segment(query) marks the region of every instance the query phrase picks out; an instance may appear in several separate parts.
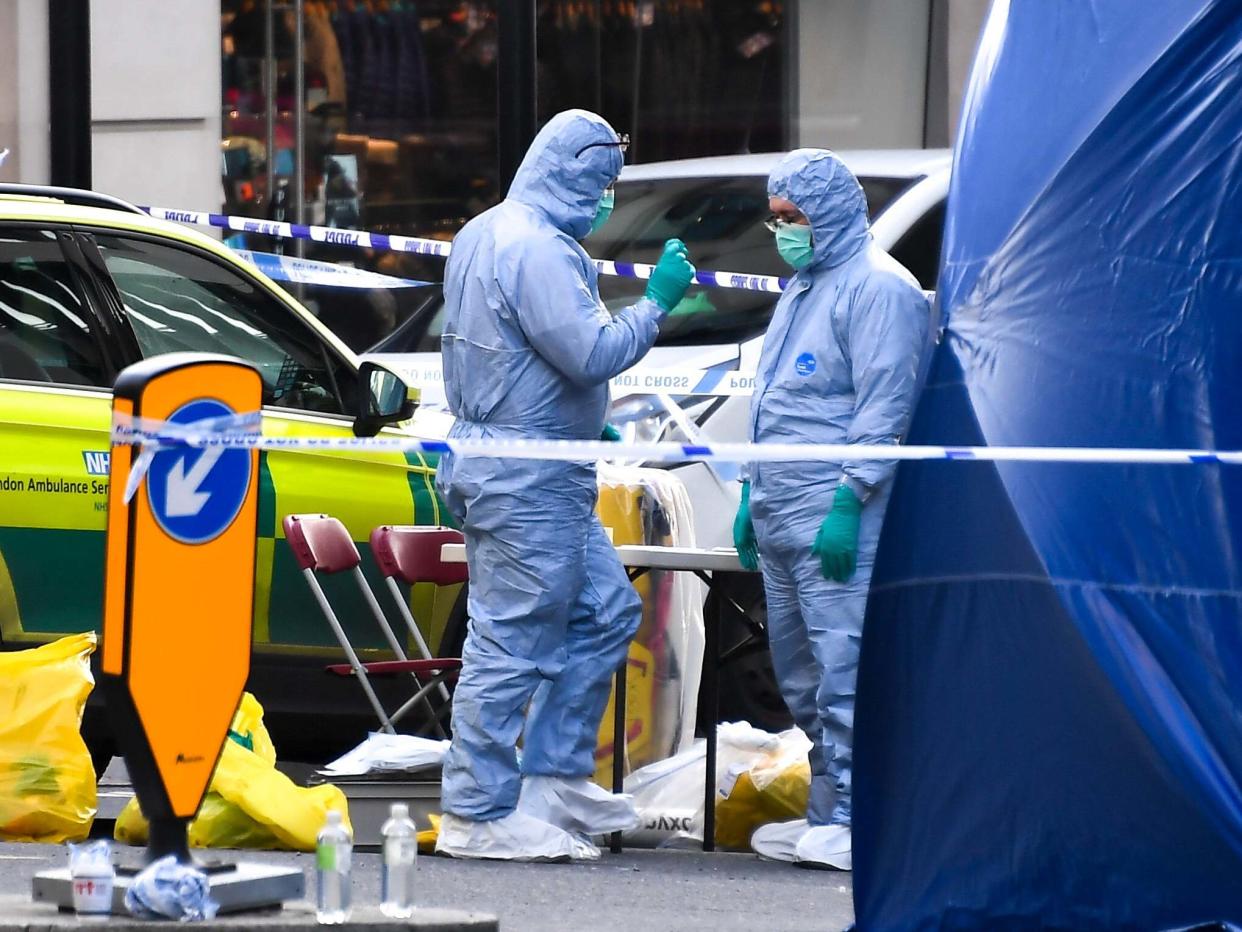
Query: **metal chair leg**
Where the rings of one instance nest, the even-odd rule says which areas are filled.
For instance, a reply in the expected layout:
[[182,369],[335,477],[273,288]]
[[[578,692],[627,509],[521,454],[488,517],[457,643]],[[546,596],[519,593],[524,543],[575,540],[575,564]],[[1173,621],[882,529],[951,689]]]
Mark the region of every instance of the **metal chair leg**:
[[379,720],[381,725],[381,730],[388,733],[395,733],[392,721],[386,714],[370,681],[365,668],[350,643],[337,617],[333,611],[312,569],[306,567],[303,572],[313,593],[333,631]]

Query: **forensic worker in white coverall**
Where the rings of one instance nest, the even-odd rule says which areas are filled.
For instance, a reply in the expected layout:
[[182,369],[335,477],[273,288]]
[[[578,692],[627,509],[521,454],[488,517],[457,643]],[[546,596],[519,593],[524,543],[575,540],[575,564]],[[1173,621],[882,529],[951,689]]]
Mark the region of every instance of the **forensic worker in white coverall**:
[[[453,738],[443,769],[441,826],[436,850],[456,857],[526,860],[592,859],[600,855],[589,836],[634,827],[638,818],[628,797],[613,796],[591,782],[597,736],[612,677],[641,621],[641,603],[596,515],[597,489],[595,463],[446,455],[437,471],[437,487],[463,527],[470,580],[468,633],[453,703]],[[608,217],[613,183],[621,171],[625,141],[600,117],[580,110],[554,116],[532,143],[503,202],[467,223],[455,240],[446,270],[442,352],[446,394],[455,420],[452,439],[598,440],[605,431],[610,379],[642,358],[655,341],[660,322],[685,294],[695,271],[680,240],[667,242],[641,300],[611,316],[599,299],[596,266],[578,242]]]
[[[768,190],[777,250],[796,272],[779,301],[763,343],[751,405],[750,440],[755,443],[897,444],[908,426],[915,400],[919,361],[929,329],[929,303],[911,275],[872,241],[864,192],[855,177],[832,152],[803,148],[787,155],[770,174]],[[782,694],[799,727],[811,738],[812,785],[806,819],[764,826],[754,833],[751,846],[763,856],[827,868],[852,868],[851,809],[852,734],[859,649],[871,572],[896,462],[860,460],[837,463],[818,461],[751,463],[734,526],[734,541],[744,566],[763,569],[771,654]]]

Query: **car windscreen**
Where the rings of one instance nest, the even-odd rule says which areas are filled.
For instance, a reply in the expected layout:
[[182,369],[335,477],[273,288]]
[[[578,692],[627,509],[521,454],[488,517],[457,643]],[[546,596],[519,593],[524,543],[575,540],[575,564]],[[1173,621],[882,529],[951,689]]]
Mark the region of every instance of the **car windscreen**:
[[[686,241],[698,269],[782,277],[792,273],[776,252],[772,235],[762,224],[769,212],[765,176],[624,180],[616,185],[616,204],[609,222],[582,244],[593,258],[643,263],[656,263],[665,240],[676,237]],[[658,345],[740,343],[764,334],[778,297],[772,293],[706,287],[695,284],[662,325]],[[438,352],[444,313],[437,294],[371,348],[376,352]],[[918,178],[867,176],[860,178],[872,219]],[[601,274],[598,289],[607,308],[615,313],[639,299],[645,291],[646,281]]]

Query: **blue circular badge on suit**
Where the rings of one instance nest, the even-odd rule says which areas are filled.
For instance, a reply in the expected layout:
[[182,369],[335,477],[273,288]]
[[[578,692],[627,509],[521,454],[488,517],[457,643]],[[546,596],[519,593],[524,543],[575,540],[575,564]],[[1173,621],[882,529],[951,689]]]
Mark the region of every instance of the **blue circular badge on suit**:
[[816,361],[815,357],[812,353],[806,352],[799,355],[794,362],[796,372],[801,376],[811,376],[816,370]]
[[[203,544],[215,539],[231,525],[246,499],[251,472],[249,450],[242,449],[178,447],[158,452],[153,458],[145,480],[150,507],[157,523],[171,537],[185,544]],[[186,424],[201,420],[231,416],[237,412],[216,399],[199,399],[183,405],[168,418],[171,423]]]

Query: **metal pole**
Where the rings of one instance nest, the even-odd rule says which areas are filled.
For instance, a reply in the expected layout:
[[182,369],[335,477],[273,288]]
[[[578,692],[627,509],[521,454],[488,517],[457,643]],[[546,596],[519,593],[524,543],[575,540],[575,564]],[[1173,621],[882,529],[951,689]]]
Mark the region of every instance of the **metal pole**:
[[594,0],[594,32],[593,36],[594,44],[594,82],[595,112],[602,115],[604,110],[603,101],[603,45],[602,41],[603,21],[602,0]]
[[643,43],[644,25],[643,21],[646,11],[641,2],[636,9],[634,20],[635,38],[634,65],[632,87],[630,126],[628,130],[631,138],[631,142],[628,154],[632,163],[637,163],[640,158],[640,112],[643,58]]
[[264,62],[263,66],[265,78],[265,133],[266,191],[267,205],[269,210],[275,196],[275,117],[276,97],[275,93],[276,75],[276,67],[274,41],[274,21],[273,0],[264,0]]
[[498,179],[501,192],[506,192],[536,131],[537,113],[536,57],[537,53],[536,24],[537,0],[500,0],[498,12],[497,108],[498,118]]
[[[295,166],[293,209],[294,223],[301,224],[306,222],[304,211],[305,183],[305,110],[304,47],[304,4],[299,0],[295,0],[293,7],[295,14],[294,58],[295,80],[294,98]],[[297,238],[294,249],[297,256],[302,257],[305,253],[305,241]],[[299,285],[298,296],[302,297],[303,288]]]
[[705,645],[702,694],[705,705],[706,721],[703,850],[707,852],[715,851],[715,810],[716,794],[717,736],[719,713],[718,682],[719,654],[719,631],[724,602],[719,602],[716,613],[710,618],[705,618]]
[[[613,737],[613,758],[612,773],[614,794],[621,794],[624,790],[624,771],[626,751],[628,652],[615,674]],[[610,838],[610,848],[613,853],[622,853],[622,832],[613,832]]]
[[90,26],[89,3],[78,0],[50,0],[48,6],[50,79],[49,84],[49,131],[50,153],[49,178],[52,185],[90,189],[92,185]]

